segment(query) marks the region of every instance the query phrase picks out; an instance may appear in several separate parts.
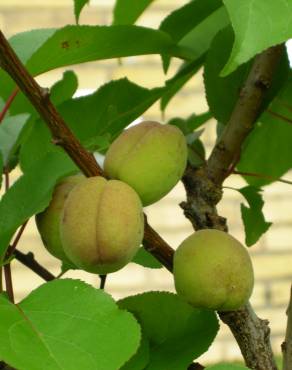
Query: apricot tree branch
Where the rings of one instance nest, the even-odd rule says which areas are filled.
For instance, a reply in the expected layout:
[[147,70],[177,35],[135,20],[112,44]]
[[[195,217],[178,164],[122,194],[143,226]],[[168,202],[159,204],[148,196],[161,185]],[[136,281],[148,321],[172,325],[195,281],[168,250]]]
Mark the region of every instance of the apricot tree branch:
[[30,269],[43,279],[43,280],[48,281],[54,280],[56,277],[52,274],[36,261],[32,252],[25,254],[20,251],[16,249],[15,249],[13,253],[13,255],[16,259],[17,260]]
[[[52,134],[54,143],[62,147],[86,176],[94,176],[103,175],[103,172],[95,160],[94,156],[86,151],[68,127],[50,100],[49,93],[46,89],[41,88],[34,79],[28,72],[11,47],[0,30],[0,65],[10,76],[16,83],[21,91],[25,94],[49,128]],[[160,261],[169,269],[172,264],[172,260],[173,250],[146,222],[145,229],[146,230],[144,240],[147,249]]]
[[[283,44],[271,48],[256,57],[230,118],[222,134],[214,148],[205,166],[199,169],[188,167],[184,175],[183,180],[187,196],[187,201],[181,204],[186,216],[192,222],[194,229],[212,228],[227,231],[227,220],[219,215],[216,207],[222,196],[222,184],[225,178],[231,173],[240,157],[242,145],[254,126],[261,109],[264,95],[271,84],[273,76],[284,49]],[[277,369],[270,343],[268,322],[258,318],[249,304],[241,310],[228,312],[219,312],[220,319],[228,325],[238,343],[247,366],[255,370],[273,370]]]
[[287,316],[287,326],[286,331],[285,340],[282,345],[283,359],[283,370],[292,370],[292,287],[291,285],[290,292],[290,299],[288,307],[286,312]]
[[239,98],[234,108],[228,123],[225,128],[221,136],[213,150],[208,160],[206,169],[209,177],[215,184],[220,185],[222,184],[230,167],[235,165],[239,158],[238,153],[240,153],[242,145],[248,135],[253,128],[262,106],[262,102],[265,94],[271,85],[274,72],[284,51],[284,45],[278,45],[268,49],[256,57],[246,81],[241,90]]

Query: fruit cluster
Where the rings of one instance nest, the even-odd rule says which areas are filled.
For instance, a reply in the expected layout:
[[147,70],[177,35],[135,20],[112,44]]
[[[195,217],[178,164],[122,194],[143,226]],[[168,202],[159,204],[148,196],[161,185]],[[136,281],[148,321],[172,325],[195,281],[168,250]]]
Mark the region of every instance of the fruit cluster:
[[[81,175],[67,177],[57,184],[50,204],[44,211],[36,216],[36,223],[44,244],[50,253],[65,263],[92,273],[105,274],[119,270],[132,260],[142,242],[144,231],[143,207],[154,203],[166,195],[182,177],[187,163],[187,147],[185,137],[177,127],[146,121],[124,131],[111,145],[105,156],[104,171],[109,180],[99,177],[86,178]],[[174,273],[175,285],[178,293],[196,307],[225,310],[236,309],[242,306],[248,299],[251,293],[253,284],[253,271],[249,256],[245,248],[228,234],[214,230],[204,230],[195,233],[185,240],[177,250],[174,259]]]

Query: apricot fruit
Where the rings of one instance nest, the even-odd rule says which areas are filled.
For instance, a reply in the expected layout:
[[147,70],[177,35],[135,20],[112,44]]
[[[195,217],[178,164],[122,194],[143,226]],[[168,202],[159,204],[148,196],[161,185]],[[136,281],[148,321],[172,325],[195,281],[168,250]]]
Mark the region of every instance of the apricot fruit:
[[104,169],[106,174],[111,178],[122,180],[131,186],[137,192],[141,199],[144,206],[151,204],[157,201],[167,194],[176,184],[182,176],[186,166],[187,160],[187,147],[185,138],[182,132],[175,126],[150,121],[146,121],[124,131],[111,145],[105,157]]
[[69,259],[79,268],[92,273],[105,274],[119,270],[132,260],[141,244],[144,230],[144,220],[141,202],[135,191],[128,185],[118,180],[107,180],[101,176],[87,178],[81,181],[69,194],[64,205],[60,226],[62,244],[65,252]]
[[241,308],[248,300],[252,292],[254,283],[254,276],[251,260],[246,248],[232,236],[224,232],[212,229],[202,230],[196,232],[183,241],[176,251],[174,257],[174,277],[175,287],[178,294],[195,307],[223,311],[235,310]]
[[59,224],[65,201],[69,193],[74,187],[77,184],[85,177],[81,175],[67,177],[60,181],[55,187],[51,201],[48,207],[42,212],[36,215],[36,224],[38,229],[44,245],[50,254],[59,259],[65,262],[70,263],[63,249],[60,235]]

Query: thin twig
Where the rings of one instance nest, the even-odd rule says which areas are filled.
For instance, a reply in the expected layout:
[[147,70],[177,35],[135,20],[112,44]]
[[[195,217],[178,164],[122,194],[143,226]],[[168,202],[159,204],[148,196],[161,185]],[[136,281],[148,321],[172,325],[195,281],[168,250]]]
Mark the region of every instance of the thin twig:
[[244,176],[248,176],[260,178],[277,182],[279,182],[287,184],[292,185],[292,181],[286,180],[287,179],[277,178],[273,177],[273,176],[262,174],[257,173],[245,172],[235,170],[234,169],[233,174],[236,174]]
[[16,249],[15,249],[13,254],[17,260],[30,269],[34,272],[44,280],[46,281],[50,281],[55,279],[55,276],[46,269],[36,261],[32,252],[30,252],[27,254],[25,254]]
[[14,251],[16,248],[21,237],[28,222],[28,221],[29,220],[25,221],[19,229],[15,238],[13,242],[9,248],[6,254],[6,259],[10,257],[14,252]]
[[11,271],[11,267],[10,263],[8,263],[4,265],[4,272],[6,288],[6,291],[8,295],[9,299],[13,304],[14,302],[14,296],[12,278]]
[[283,359],[283,370],[292,370],[292,287],[291,285],[290,292],[290,299],[288,307],[286,312],[287,316],[287,326],[286,331],[285,340],[282,345]]
[[283,115],[273,111],[269,109],[267,109],[267,112],[273,116],[280,119],[285,122],[290,123],[288,124],[292,124],[292,119],[290,119],[287,117]]
[[2,122],[13,101],[17,94],[19,90],[19,89],[16,88],[9,97],[6,102],[3,109],[0,113],[0,123]]
[[[14,303],[14,295],[12,278],[11,271],[11,266],[9,261],[4,265],[4,269],[5,283],[6,291],[11,302]],[[9,172],[6,168],[4,172],[5,182],[5,192],[7,192],[9,188],[10,185]]]

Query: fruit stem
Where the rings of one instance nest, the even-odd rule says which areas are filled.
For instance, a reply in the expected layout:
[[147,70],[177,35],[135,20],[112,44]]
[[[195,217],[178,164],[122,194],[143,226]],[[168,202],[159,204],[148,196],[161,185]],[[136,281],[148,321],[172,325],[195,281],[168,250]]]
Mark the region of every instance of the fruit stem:
[[100,289],[104,290],[106,282],[107,275],[99,275],[100,279]]
[[5,116],[13,101],[20,89],[16,88],[9,97],[6,102],[3,109],[0,113],[0,123],[2,122]]

